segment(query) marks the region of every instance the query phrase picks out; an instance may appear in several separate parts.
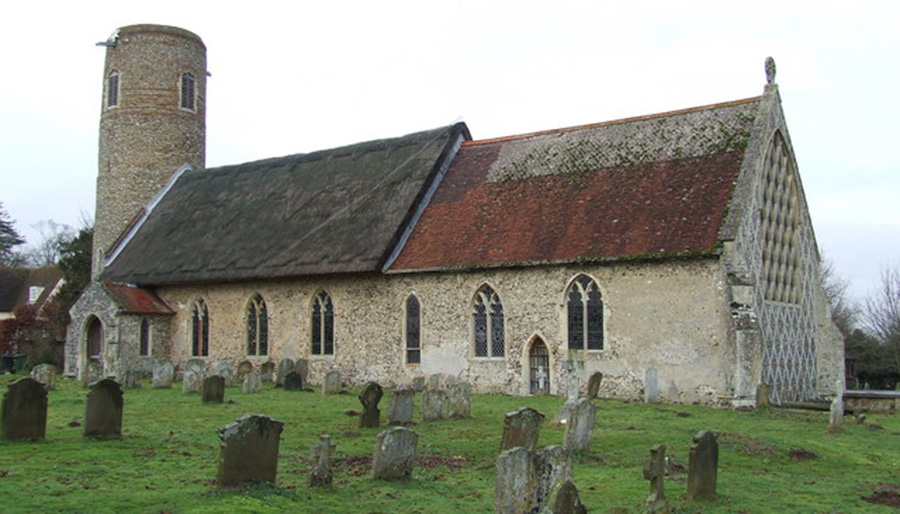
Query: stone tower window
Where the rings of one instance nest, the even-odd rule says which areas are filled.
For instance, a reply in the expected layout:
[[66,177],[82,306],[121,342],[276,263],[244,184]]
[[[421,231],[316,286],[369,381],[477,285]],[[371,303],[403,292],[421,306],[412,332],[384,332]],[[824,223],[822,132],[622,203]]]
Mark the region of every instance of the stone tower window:
[[502,303],[496,292],[490,286],[484,285],[476,293],[473,304],[474,339],[475,357],[503,357],[505,353],[504,332],[504,316]]
[[180,86],[181,96],[180,105],[182,109],[193,111],[195,110],[195,96],[196,92],[195,83],[195,77],[190,73],[184,73],[181,77],[181,88]]
[[140,332],[140,340],[139,355],[144,356],[150,355],[150,321],[146,318],[141,319]]
[[575,350],[603,350],[603,304],[599,289],[595,281],[586,275],[579,275],[570,285],[566,294],[567,306],[568,348]]
[[761,282],[766,300],[788,303],[797,303],[799,299],[799,250],[798,246],[799,226],[799,186],[793,163],[781,134],[777,133],[771,142],[764,164],[759,216],[759,239],[762,250]]
[[315,297],[312,308],[311,331],[312,355],[334,355],[334,322],[333,305],[329,295],[324,291],[320,291]]
[[408,297],[406,304],[406,362],[409,364],[419,364],[421,360],[421,307],[418,298],[413,294]]
[[191,334],[192,346],[192,356],[209,356],[209,315],[207,307],[205,303],[202,299],[197,299],[192,308],[192,330]]
[[268,345],[268,321],[266,304],[263,298],[258,293],[250,300],[247,313],[248,355],[256,355],[263,356],[267,355]]
[[107,77],[106,100],[106,107],[115,107],[119,105],[119,71],[111,71]]

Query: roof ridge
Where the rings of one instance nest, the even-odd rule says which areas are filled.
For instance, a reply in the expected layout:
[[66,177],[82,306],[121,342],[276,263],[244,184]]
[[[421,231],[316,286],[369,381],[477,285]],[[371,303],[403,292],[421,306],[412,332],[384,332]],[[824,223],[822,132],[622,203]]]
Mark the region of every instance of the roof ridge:
[[552,129],[486,139],[467,141],[462,144],[466,146],[475,146],[494,143],[521,140],[553,134],[565,133],[633,122],[655,119],[696,112],[723,108],[750,103],[762,100],[764,96],[757,96],[742,99],[664,112],[593,123]]

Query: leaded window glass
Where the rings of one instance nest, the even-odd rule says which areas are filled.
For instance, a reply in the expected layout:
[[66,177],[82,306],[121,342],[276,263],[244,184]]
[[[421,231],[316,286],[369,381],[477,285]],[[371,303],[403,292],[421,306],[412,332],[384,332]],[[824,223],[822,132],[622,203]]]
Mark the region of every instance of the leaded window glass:
[[192,311],[192,356],[209,356],[209,316],[207,307],[205,303],[202,299],[198,299],[194,304]]
[[259,295],[255,295],[251,300],[248,309],[248,355],[258,355],[262,356],[267,355],[268,345],[268,329],[267,308],[264,299]]
[[421,362],[421,324],[420,303],[415,295],[411,295],[407,300],[406,307],[406,359],[408,364],[417,364]]
[[193,75],[189,73],[184,73],[181,78],[181,109],[194,110],[195,108],[195,79]]
[[473,310],[475,357],[501,357],[505,355],[504,326],[504,316],[502,303],[496,292],[488,286],[484,286],[476,293]]
[[567,293],[567,310],[568,344],[569,349],[578,350],[603,350],[603,307],[602,298],[596,282],[586,275],[579,275],[571,284]]
[[315,298],[312,307],[311,332],[311,349],[313,355],[334,355],[334,324],[333,305],[329,295],[324,291],[320,291]]

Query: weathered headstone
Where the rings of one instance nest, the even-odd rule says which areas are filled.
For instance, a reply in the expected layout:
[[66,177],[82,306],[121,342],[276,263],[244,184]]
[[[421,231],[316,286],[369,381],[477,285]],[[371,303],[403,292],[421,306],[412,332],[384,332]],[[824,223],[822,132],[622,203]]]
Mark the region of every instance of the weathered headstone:
[[540,428],[545,416],[533,408],[527,407],[521,407],[517,411],[506,413],[504,423],[504,429],[502,437],[500,451],[504,451],[516,447],[523,447],[529,450],[533,450],[536,447],[540,432]]
[[645,375],[645,401],[650,404],[657,403],[659,394],[658,387],[658,372],[656,368],[650,367],[652,368],[647,368]]
[[293,370],[292,370],[286,374],[283,379],[283,389],[286,391],[298,391],[303,389],[303,383],[300,374]]
[[186,369],[183,374],[182,381],[182,389],[183,393],[194,393],[200,391],[202,383],[202,375],[190,369]]
[[220,375],[212,375],[203,379],[201,395],[202,395],[202,403],[224,403],[225,383],[225,379]]
[[29,377],[15,380],[9,384],[2,403],[2,422],[0,422],[0,439],[7,440],[36,440],[45,438],[47,417],[47,391],[43,384]]
[[718,457],[718,444],[715,434],[709,431],[702,431],[693,438],[694,443],[690,449],[688,471],[687,494],[688,500],[711,499],[716,496]]
[[587,511],[581,500],[579,493],[572,480],[568,479],[555,485],[551,491],[549,497],[540,510],[540,514],[586,514]]
[[225,387],[233,385],[234,381],[234,373],[232,367],[230,363],[226,361],[221,361],[216,364],[215,374],[224,378]]
[[193,358],[186,361],[184,367],[184,371],[186,372],[190,371],[202,377],[205,373],[206,367],[207,364],[205,360],[198,358]]
[[755,404],[756,408],[764,408],[769,406],[770,402],[771,386],[766,383],[761,383],[757,385],[756,394],[756,399]]
[[582,398],[577,401],[566,427],[564,437],[564,447],[569,451],[588,451],[590,448],[597,408],[589,398]]
[[495,488],[495,513],[514,514],[540,512],[550,496],[552,491],[559,483],[572,479],[572,467],[568,452],[558,446],[551,446],[539,451],[533,451],[519,446],[501,452],[496,463]]
[[393,427],[378,435],[373,456],[373,474],[375,479],[386,479],[409,478],[412,473],[417,447],[418,437],[417,433],[404,427]]
[[116,438],[121,437],[122,431],[123,410],[124,404],[122,387],[113,379],[103,379],[91,385],[86,402],[84,430],[84,437]]
[[141,378],[143,371],[138,363],[128,360],[121,361],[117,367],[117,378],[116,382],[120,384],[122,388],[129,389],[136,389],[141,387]]
[[552,421],[553,425],[567,425],[576,405],[577,399],[567,399],[559,409],[555,415]]
[[383,395],[383,391],[380,385],[374,382],[369,382],[359,395],[359,399],[363,407],[363,411],[360,417],[359,427],[363,428],[371,428],[380,426],[380,412],[378,405]]
[[427,383],[424,388],[422,395],[421,407],[423,420],[431,420],[442,419],[447,411],[448,395],[443,385],[443,376],[439,374],[435,374],[430,376]]
[[237,368],[236,372],[235,379],[242,382],[248,373],[254,371],[254,367],[251,361],[245,360],[240,362]]
[[412,384],[412,388],[414,392],[422,392],[425,386],[425,377],[421,376],[418,376],[413,379]]
[[454,383],[448,387],[447,398],[447,411],[444,417],[451,418],[467,418],[471,416],[471,402],[472,388],[470,384],[466,382]]
[[41,383],[48,390],[54,390],[58,376],[58,369],[52,364],[43,363],[35,366],[31,371],[31,378]]
[[410,388],[399,388],[394,391],[392,395],[389,409],[388,422],[389,425],[397,425],[404,426],[412,423],[414,408],[414,399],[415,391]]
[[275,381],[276,383],[276,387],[283,387],[285,378],[288,373],[294,370],[295,362],[291,359],[287,358],[283,358],[278,364],[276,377]]
[[175,376],[175,367],[169,362],[163,361],[156,364],[153,371],[152,384],[153,388],[170,388]]
[[295,363],[294,370],[299,374],[303,384],[308,384],[309,365],[307,360],[300,358]]
[[841,431],[843,423],[844,410],[843,393],[844,395],[843,382],[839,378],[835,383],[835,395],[831,403],[830,408],[829,423],[828,430],[834,432]]
[[666,508],[667,502],[664,491],[665,465],[666,458],[665,455],[666,445],[660,444],[653,447],[650,451],[650,460],[645,464],[643,472],[644,478],[650,481],[650,493],[646,501],[647,511],[650,514],[663,511]]
[[103,378],[103,364],[98,361],[92,360],[87,363],[84,375],[82,377],[82,387],[88,387],[93,383]]
[[331,465],[331,458],[336,449],[336,445],[330,443],[330,435],[320,435],[318,444],[314,445],[310,447],[310,457],[312,464],[308,481],[308,486],[327,486],[332,484],[333,476],[333,471]]
[[218,430],[221,441],[221,452],[219,461],[218,484],[223,487],[239,486],[247,482],[262,481],[274,483],[276,479],[278,450],[283,426],[282,422],[257,414],[240,417],[234,422]]
[[342,385],[341,380],[341,375],[339,371],[333,370],[326,374],[322,387],[323,394],[327,395],[340,394]]
[[588,383],[587,394],[587,399],[596,399],[599,394],[599,390],[603,377],[602,372],[595,372],[590,375]]
[[260,377],[264,383],[269,383],[274,382],[275,364],[271,361],[267,361],[261,365],[260,370]]
[[244,377],[243,380],[242,389],[243,393],[248,394],[258,393],[263,390],[263,386],[261,378],[259,374],[253,371],[249,371]]

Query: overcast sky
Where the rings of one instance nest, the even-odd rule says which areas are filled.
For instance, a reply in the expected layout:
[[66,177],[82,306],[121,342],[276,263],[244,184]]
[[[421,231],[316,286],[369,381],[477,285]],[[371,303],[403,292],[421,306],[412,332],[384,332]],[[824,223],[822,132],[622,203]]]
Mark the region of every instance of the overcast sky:
[[875,288],[881,268],[900,263],[900,161],[894,155],[900,135],[900,1],[811,2],[633,1],[546,2],[512,1],[315,2],[61,1],[32,0],[5,4],[0,29],[2,76],[0,83],[0,202],[30,243],[38,240],[34,225],[45,219],[77,226],[84,215],[93,216],[104,49],[95,45],[118,27],[139,23],[168,24],[194,31],[208,48],[207,166],[215,166],[309,151],[412,132],[465,120],[476,139],[598,122],[756,96],[764,91],[764,58],[773,55],[789,130],[820,247],[859,298]]

